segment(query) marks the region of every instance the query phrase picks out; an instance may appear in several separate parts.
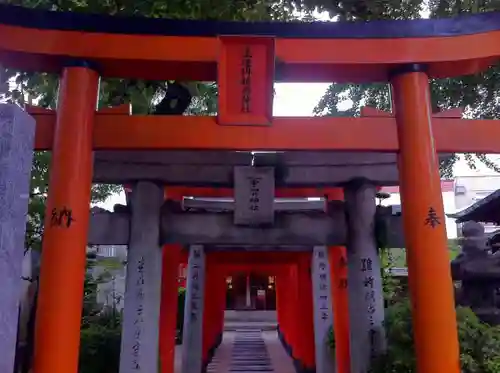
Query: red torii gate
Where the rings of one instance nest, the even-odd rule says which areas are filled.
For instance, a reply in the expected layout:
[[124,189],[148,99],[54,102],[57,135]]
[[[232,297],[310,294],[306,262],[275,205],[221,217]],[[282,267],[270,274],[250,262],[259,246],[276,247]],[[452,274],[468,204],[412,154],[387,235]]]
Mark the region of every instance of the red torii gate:
[[[312,325],[308,325],[304,320],[312,319],[312,301],[289,297],[294,285],[299,285],[308,298],[312,297],[310,277],[303,260],[310,261],[310,253],[296,253],[226,252],[209,254],[207,258],[208,269],[206,287],[214,296],[205,299],[205,307],[203,327],[203,351],[204,361],[208,361],[219,342],[222,334],[225,303],[225,292],[226,288],[225,275],[229,275],[231,271],[259,271],[277,276],[277,307],[280,335],[293,357],[307,363],[309,368],[314,366],[314,340]],[[162,303],[160,321],[160,356],[162,373],[173,373],[176,324],[176,314],[177,294],[172,290],[178,287],[176,264],[187,263],[187,252],[181,253],[181,248],[176,245],[167,245],[163,251]],[[331,286],[331,290],[334,308],[334,328],[336,344],[336,364],[339,372],[350,373],[348,293],[345,286]],[[233,195],[233,190],[220,188],[166,187],[165,198],[180,201],[185,196],[208,197],[228,197]],[[324,188],[288,189],[278,188],[275,193],[277,198],[324,197],[330,200],[343,200],[343,190],[338,188]],[[332,283],[336,284],[347,279],[347,267],[338,264],[346,262],[344,247],[332,247],[329,251],[329,259],[332,264],[330,274]],[[311,313],[302,318],[295,317],[294,310],[309,303]],[[301,281],[297,282],[297,270],[300,270]],[[296,326],[301,326],[303,330],[298,338],[300,330],[296,330]],[[298,263],[303,263],[297,268],[290,268]],[[131,187],[127,185],[126,190],[131,192]],[[213,267],[219,267],[216,272]]]
[[[477,21],[468,23],[466,17],[459,20],[426,20],[354,24],[293,25],[277,24],[231,24],[206,22],[130,19],[99,16],[89,19],[86,15],[31,11],[3,5],[0,9],[0,62],[6,66],[35,71],[62,72],[57,112],[34,113],[37,123],[35,149],[53,151],[47,211],[70,205],[77,219],[67,230],[46,224],[40,282],[34,364],[36,373],[72,373],[77,368],[81,304],[88,222],[87,216],[92,178],[92,150],[116,149],[334,150],[399,152],[400,178],[412,302],[419,305],[413,311],[417,360],[419,373],[459,373],[458,343],[449,262],[444,223],[429,227],[425,222],[430,209],[440,218],[444,218],[436,152],[499,152],[500,126],[493,120],[465,120],[441,117],[431,118],[429,78],[457,76],[482,71],[500,58],[500,21],[497,14],[470,16]],[[220,90],[220,112],[218,117],[177,117],[113,115],[95,112],[99,76],[110,77],[215,81],[217,76]],[[271,118],[272,86],[273,81],[335,81],[339,82],[390,81],[393,91],[395,116],[377,116],[369,118]],[[246,49],[252,51],[252,73],[245,67],[242,86],[241,56]],[[75,247],[71,255],[66,255],[68,241]],[[163,22],[160,29],[173,33],[165,35],[154,25]],[[275,79],[275,55],[278,61]]]

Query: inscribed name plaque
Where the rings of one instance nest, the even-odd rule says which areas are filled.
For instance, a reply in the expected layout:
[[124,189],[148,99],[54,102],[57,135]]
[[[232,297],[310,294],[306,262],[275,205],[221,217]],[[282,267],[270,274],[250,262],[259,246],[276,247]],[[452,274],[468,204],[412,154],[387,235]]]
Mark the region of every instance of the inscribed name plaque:
[[369,326],[368,335],[369,333],[370,359],[374,359],[378,355],[382,354],[385,349],[385,335],[383,327],[384,319],[384,307],[380,262],[379,257],[376,251],[372,250],[371,252],[366,252],[365,256],[360,259],[360,269],[363,274],[363,281],[365,306],[367,311]]
[[313,293],[314,321],[315,345],[316,373],[323,373],[332,372],[336,366],[333,363],[332,355],[328,343],[328,332],[333,323],[331,296],[331,290],[330,269],[328,260],[327,249],[325,246],[316,246],[313,250],[312,261],[311,265]]
[[345,203],[348,219],[349,239],[347,244],[348,280],[350,327],[351,373],[370,373],[372,360],[385,351],[385,338],[383,325],[384,315],[384,308],[380,262],[374,233],[376,207],[375,196],[376,191],[374,186],[366,183],[354,183],[345,187]]
[[251,225],[272,224],[274,221],[274,199],[275,191],[274,168],[270,167],[239,166],[234,168],[234,195],[235,199],[234,224],[239,225]]
[[218,71],[219,104],[218,123],[224,125],[271,125],[272,115],[274,72],[274,38],[264,37],[249,37],[225,36],[219,38],[220,48]]
[[182,373],[200,373],[202,370],[202,365],[203,353],[202,349],[203,331],[203,314],[205,281],[205,255],[203,246],[199,245],[192,245],[189,250],[187,284],[186,290],[183,334],[182,367]]
[[158,349],[159,337],[158,322],[160,314],[162,267],[162,250],[159,244],[159,226],[160,210],[163,200],[163,188],[153,183],[143,181],[136,184],[133,191],[131,204],[132,208],[130,238],[127,255],[126,284],[124,303],[119,373],[146,373],[158,371]]

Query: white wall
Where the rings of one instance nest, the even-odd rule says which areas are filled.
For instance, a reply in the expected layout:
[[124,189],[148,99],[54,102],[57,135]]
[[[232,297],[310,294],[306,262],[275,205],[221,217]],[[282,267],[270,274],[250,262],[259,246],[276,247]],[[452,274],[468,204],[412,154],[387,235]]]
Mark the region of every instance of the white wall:
[[[452,213],[456,211],[455,204],[455,200],[454,191],[443,193],[443,201],[445,214]],[[446,217],[446,229],[448,238],[457,238],[457,227],[454,219]],[[390,197],[384,200],[382,204],[385,206],[392,205],[401,205],[401,199],[399,193],[390,193]]]

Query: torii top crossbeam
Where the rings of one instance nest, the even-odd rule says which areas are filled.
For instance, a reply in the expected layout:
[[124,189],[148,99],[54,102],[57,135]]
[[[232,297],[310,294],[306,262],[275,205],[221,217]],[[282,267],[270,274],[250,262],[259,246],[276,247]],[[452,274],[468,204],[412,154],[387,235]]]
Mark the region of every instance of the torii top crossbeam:
[[[456,18],[435,20],[388,21],[346,23],[340,22],[303,23],[255,22],[251,23],[149,19],[35,10],[0,4],[0,62],[3,66],[35,71],[60,72],[64,67],[83,63],[97,70],[101,77],[217,81],[219,88],[219,112],[217,117],[130,116],[122,112],[96,114],[94,119],[93,148],[97,150],[175,150],[186,149],[209,150],[273,150],[360,151],[398,152],[399,144],[394,116],[369,113],[363,118],[272,118],[273,85],[275,81],[316,81],[357,82],[388,81],[394,75],[411,69],[424,70],[428,77],[449,77],[480,72],[500,59],[500,13],[485,13]],[[493,153],[499,152],[500,127],[492,120],[461,120],[455,116],[439,115],[432,118],[436,152],[470,152]],[[35,150],[52,150],[56,118],[55,112],[28,111],[35,117],[37,124]]]
[[428,64],[430,77],[451,77],[478,72],[497,60],[500,55],[500,13],[486,13],[452,19],[360,22],[353,23],[335,22],[304,23],[258,22],[253,23],[135,18],[35,10],[3,5],[0,9],[0,61],[7,66],[42,71],[58,71],[67,61],[68,57],[89,60],[99,64],[101,76],[128,77],[161,80],[177,79],[182,80],[216,81],[220,36],[229,35],[243,37],[264,37],[273,39],[277,64],[276,79],[280,81],[331,82],[352,82],[387,81],[388,73],[395,64],[418,63]]

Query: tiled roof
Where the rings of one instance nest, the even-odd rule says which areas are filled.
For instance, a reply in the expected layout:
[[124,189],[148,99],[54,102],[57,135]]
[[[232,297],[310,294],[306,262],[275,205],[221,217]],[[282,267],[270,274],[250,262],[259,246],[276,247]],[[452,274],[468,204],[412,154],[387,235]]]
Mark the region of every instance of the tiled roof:
[[448,214],[449,217],[457,219],[457,222],[474,221],[488,223],[500,224],[500,189],[499,189],[468,207],[461,211],[452,214]]

